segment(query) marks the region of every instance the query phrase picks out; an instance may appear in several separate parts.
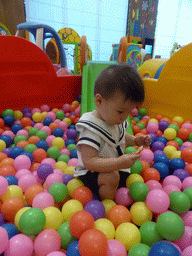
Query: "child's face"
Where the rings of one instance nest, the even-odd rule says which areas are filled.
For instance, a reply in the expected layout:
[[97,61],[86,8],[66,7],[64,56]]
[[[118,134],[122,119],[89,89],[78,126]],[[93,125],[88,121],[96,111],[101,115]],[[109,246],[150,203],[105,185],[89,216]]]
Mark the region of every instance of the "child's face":
[[108,99],[107,100],[103,98],[99,93],[95,97],[95,102],[97,107],[96,112],[96,116],[110,125],[113,125],[122,123],[126,120],[130,113],[132,109],[136,107],[136,103],[134,103],[129,100],[125,100],[125,97],[120,91],[116,92]]

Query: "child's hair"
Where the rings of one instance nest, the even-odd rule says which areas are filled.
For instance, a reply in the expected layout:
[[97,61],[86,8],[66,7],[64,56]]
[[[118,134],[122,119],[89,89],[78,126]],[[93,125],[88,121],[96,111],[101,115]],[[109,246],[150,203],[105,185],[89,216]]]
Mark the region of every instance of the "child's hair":
[[120,91],[125,95],[125,99],[128,100],[128,99],[136,103],[142,104],[144,100],[145,96],[145,91],[142,79],[138,72],[133,68],[127,64],[120,64],[116,65],[112,65],[101,71],[97,78],[95,82],[94,92],[94,96],[97,94],[101,94],[104,99],[109,99],[116,91]]

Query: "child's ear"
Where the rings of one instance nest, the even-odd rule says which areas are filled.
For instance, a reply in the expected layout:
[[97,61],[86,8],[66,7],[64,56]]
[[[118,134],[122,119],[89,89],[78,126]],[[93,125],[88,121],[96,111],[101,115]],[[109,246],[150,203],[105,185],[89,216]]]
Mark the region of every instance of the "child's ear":
[[99,107],[101,104],[103,99],[101,95],[102,94],[96,94],[95,97],[95,103],[96,107]]

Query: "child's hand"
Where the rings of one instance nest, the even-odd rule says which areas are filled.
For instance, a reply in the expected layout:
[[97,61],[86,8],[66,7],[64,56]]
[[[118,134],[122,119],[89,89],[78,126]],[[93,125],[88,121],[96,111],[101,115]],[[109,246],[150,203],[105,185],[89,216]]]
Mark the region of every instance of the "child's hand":
[[121,156],[123,163],[123,169],[130,168],[135,162],[135,161],[139,159],[140,155],[140,154],[134,152],[130,154],[125,154]]
[[136,143],[138,146],[142,146],[146,147],[150,146],[151,142],[151,136],[149,135],[140,135],[142,136],[138,136],[136,139]]

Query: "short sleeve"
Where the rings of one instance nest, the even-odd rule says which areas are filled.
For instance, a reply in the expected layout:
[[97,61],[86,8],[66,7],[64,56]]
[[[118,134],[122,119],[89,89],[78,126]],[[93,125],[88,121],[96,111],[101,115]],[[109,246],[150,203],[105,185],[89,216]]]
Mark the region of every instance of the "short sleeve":
[[79,139],[77,144],[77,148],[78,150],[78,146],[84,144],[88,145],[94,148],[99,151],[101,140],[101,138],[96,134],[86,129],[84,129],[80,134]]

